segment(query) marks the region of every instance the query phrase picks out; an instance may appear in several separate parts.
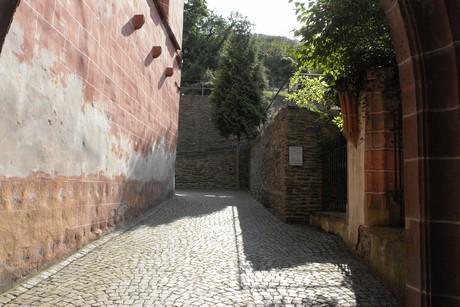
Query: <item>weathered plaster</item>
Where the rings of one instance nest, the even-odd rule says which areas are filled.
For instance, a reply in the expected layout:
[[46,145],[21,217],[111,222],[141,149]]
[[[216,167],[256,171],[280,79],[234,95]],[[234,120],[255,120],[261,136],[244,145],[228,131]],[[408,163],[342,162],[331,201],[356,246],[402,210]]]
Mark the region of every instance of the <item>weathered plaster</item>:
[[[147,16],[150,10],[145,1],[107,3],[103,1],[57,1],[52,5],[39,1],[21,1],[0,55],[0,162],[0,291],[9,287],[22,278],[70,254],[125,219],[136,215],[170,197],[174,189],[174,169],[176,150],[180,73],[172,54],[166,53],[146,67],[143,62],[154,44],[161,44],[166,51],[172,44],[162,31],[161,22],[155,14],[148,18],[144,27],[126,37],[121,32],[122,26],[135,14],[142,13]],[[173,62],[175,71],[173,77],[165,79],[164,68]]]
[[176,153],[174,152],[170,153],[166,152],[166,142],[163,138],[162,141],[152,146],[151,154],[146,157],[144,155],[137,153],[132,153],[129,158],[128,164],[127,175],[129,179],[137,180],[142,182],[157,181],[163,181],[171,176],[171,171],[174,170]]
[[[0,151],[0,160],[5,162],[0,165],[0,174],[6,177],[26,177],[32,172],[42,172],[50,175],[77,176],[84,174],[95,174],[100,172],[110,177],[124,175],[128,178],[145,182],[166,180],[174,166],[175,152],[167,152],[164,137],[149,151],[149,155],[140,154],[135,152],[131,143],[126,141],[128,135],[115,136],[110,133],[110,116],[107,104],[95,102],[91,105],[83,105],[83,81],[75,74],[71,73],[55,75],[51,69],[63,60],[45,49],[34,48],[32,62],[21,62],[16,55],[23,54],[23,34],[17,23],[13,23],[10,31],[11,35],[7,41],[0,60],[0,102],[0,113],[3,119],[0,123],[0,144],[4,150]],[[113,146],[121,149],[121,155],[112,152]]]

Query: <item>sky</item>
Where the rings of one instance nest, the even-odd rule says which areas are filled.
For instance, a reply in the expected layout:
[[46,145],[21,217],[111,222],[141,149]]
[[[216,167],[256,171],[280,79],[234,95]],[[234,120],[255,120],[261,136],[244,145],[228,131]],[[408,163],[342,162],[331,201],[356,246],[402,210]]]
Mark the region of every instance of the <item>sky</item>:
[[207,8],[226,17],[233,11],[239,12],[255,24],[253,33],[294,38],[292,30],[300,28],[299,24],[297,22],[293,3],[289,3],[288,0],[207,0]]

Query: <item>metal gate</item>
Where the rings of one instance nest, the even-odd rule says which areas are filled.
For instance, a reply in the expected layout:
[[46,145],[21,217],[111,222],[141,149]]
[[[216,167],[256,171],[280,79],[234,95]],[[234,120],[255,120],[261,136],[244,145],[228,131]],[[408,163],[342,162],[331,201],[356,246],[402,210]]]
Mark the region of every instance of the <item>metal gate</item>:
[[403,225],[405,219],[404,206],[404,190],[403,181],[404,177],[403,168],[403,134],[402,109],[401,104],[393,111],[394,123],[393,134],[394,140],[393,144],[394,146],[394,161],[395,169],[394,173],[395,187],[395,200],[399,206],[400,212],[400,220]]
[[347,141],[341,134],[335,139],[324,144],[322,148],[322,210],[324,211],[345,212],[347,203]]

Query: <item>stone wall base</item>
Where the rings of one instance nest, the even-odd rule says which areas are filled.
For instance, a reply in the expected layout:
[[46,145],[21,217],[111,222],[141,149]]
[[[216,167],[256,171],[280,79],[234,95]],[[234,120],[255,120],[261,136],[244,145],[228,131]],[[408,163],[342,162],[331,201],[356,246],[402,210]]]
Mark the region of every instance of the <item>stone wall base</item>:
[[[360,226],[359,233],[358,244],[352,250],[356,256],[370,268],[372,273],[383,283],[390,289],[390,291],[403,301],[405,297],[405,253],[404,228],[392,227]],[[340,236],[346,243],[348,240],[348,226],[346,222],[345,214],[330,212],[315,212],[310,215],[310,224],[325,231]]]

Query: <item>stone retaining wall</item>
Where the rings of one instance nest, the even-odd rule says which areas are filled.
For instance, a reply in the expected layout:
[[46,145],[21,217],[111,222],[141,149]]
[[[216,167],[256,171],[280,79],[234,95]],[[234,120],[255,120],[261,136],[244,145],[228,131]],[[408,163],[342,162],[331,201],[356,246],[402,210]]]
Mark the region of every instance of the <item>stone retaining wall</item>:
[[[295,107],[285,107],[279,111],[273,122],[265,129],[264,134],[257,139],[251,151],[250,170],[250,185],[251,193],[265,206],[274,213],[277,217],[286,222],[307,222],[310,212],[321,209],[321,162],[320,155],[321,151],[320,144],[323,130],[319,115],[303,108]],[[303,166],[298,166],[289,165],[289,146],[302,147]]]
[[[179,116],[179,132],[176,165],[176,172],[175,183],[177,188],[186,189],[206,189],[210,188],[223,189],[236,189],[236,138],[230,138],[228,139],[221,136],[211,122],[209,96],[191,96],[181,96]],[[249,164],[249,141],[242,139],[240,151],[240,188],[244,189],[248,189],[249,185],[248,162]]]
[[[235,169],[236,149],[233,147],[217,150],[213,150],[205,152],[179,153],[176,159],[176,188],[181,189],[235,189],[236,179],[236,167]],[[249,147],[246,143],[240,150],[240,188],[247,189],[249,186],[248,177],[249,179],[248,168]]]

